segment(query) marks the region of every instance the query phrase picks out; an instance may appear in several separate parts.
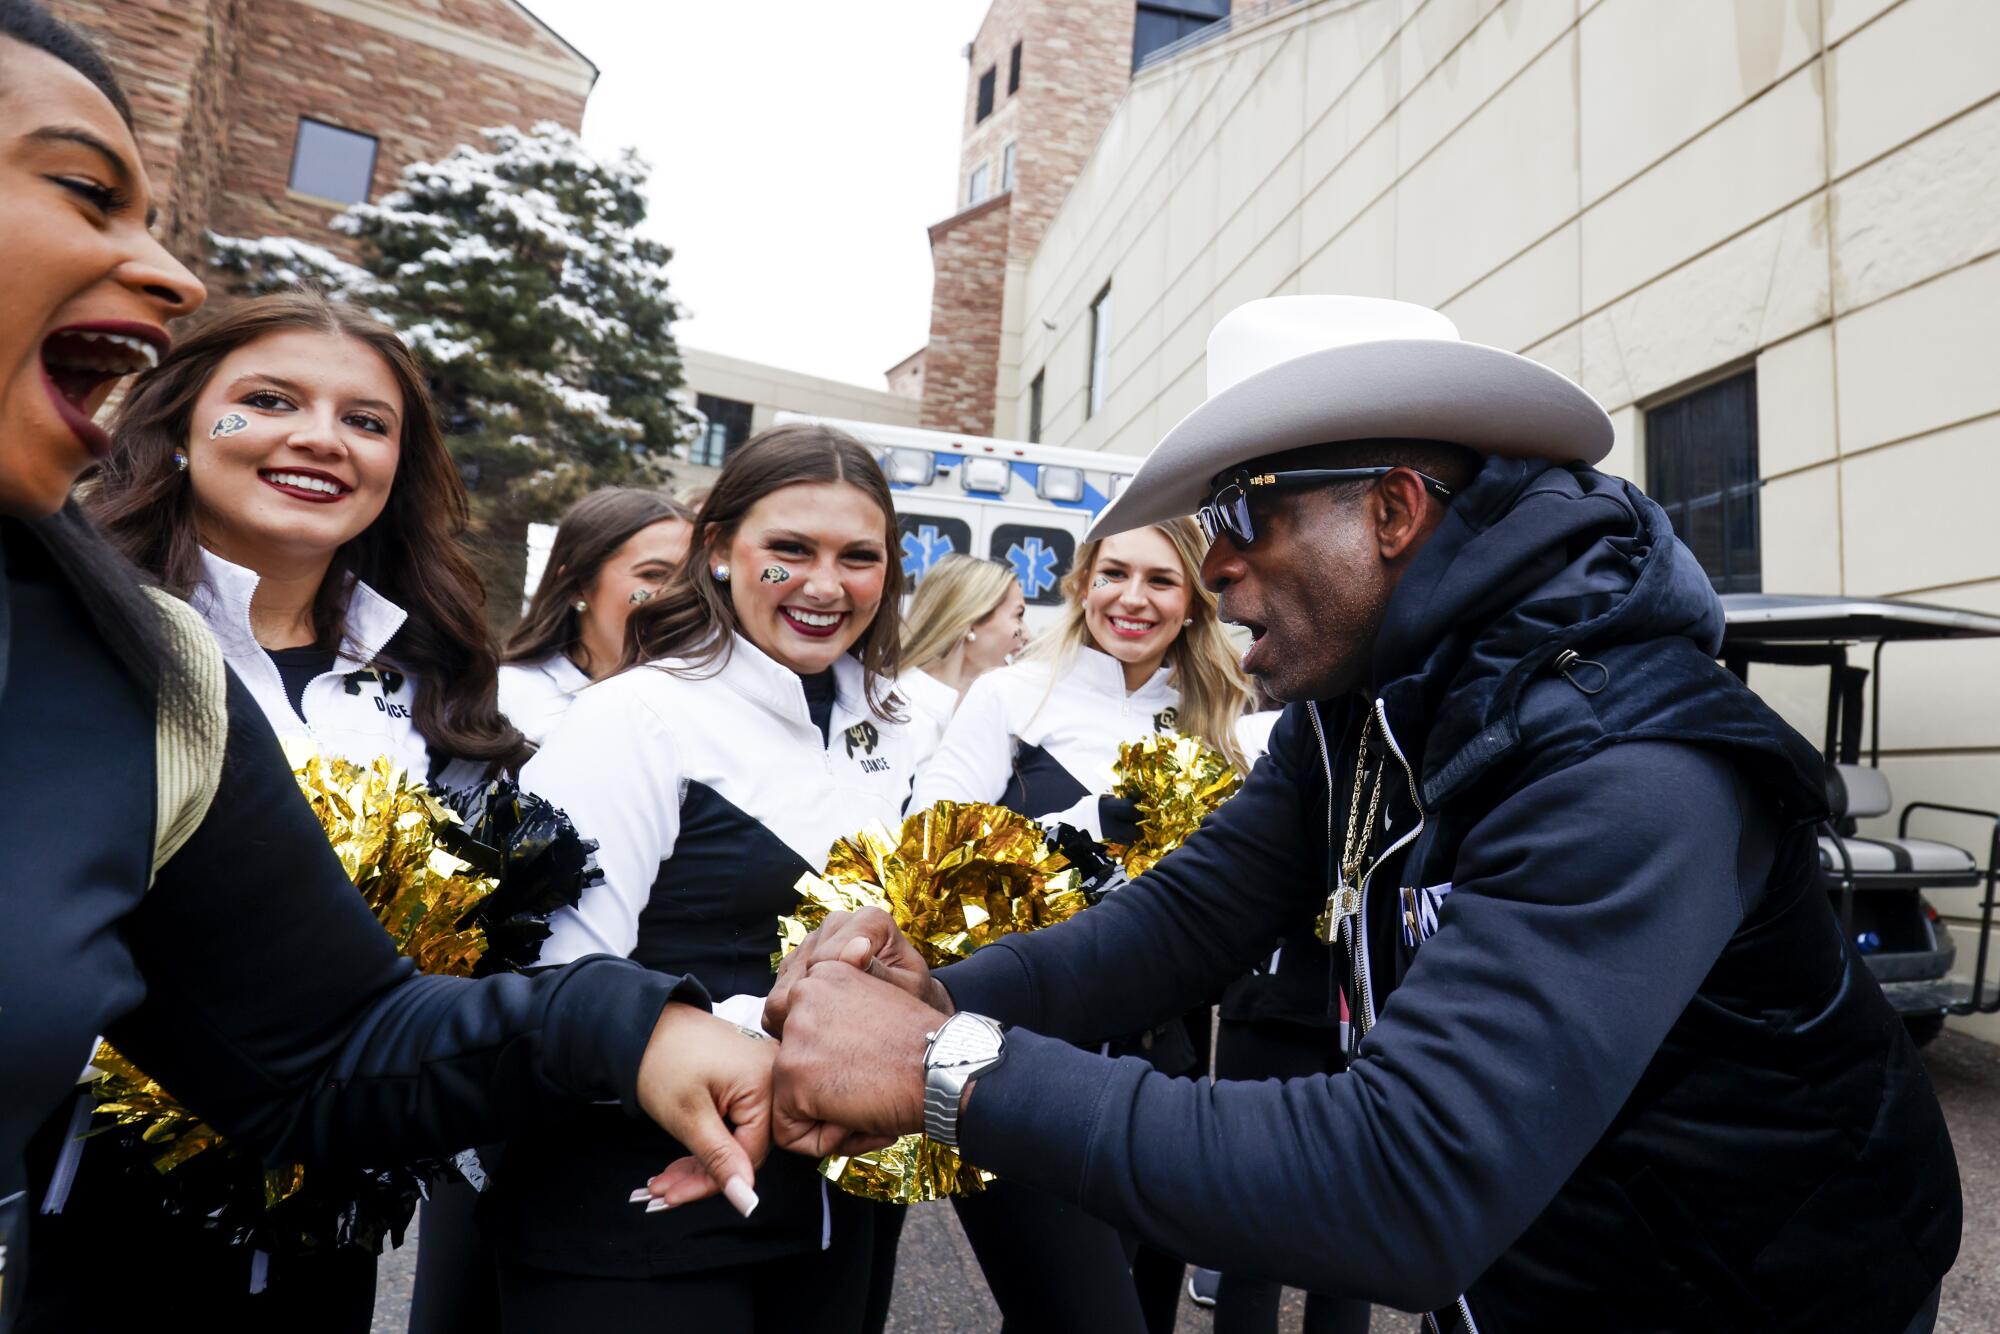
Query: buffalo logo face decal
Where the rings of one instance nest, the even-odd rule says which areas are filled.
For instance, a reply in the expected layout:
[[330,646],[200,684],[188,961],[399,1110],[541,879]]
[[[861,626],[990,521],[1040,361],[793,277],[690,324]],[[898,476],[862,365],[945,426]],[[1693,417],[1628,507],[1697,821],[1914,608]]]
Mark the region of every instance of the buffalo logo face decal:
[[863,721],[850,726],[845,732],[845,745],[849,758],[854,758],[858,746],[863,754],[872,755],[881,739],[878,730],[872,722]]
[[1154,724],[1157,731],[1172,731],[1177,728],[1178,720],[1178,709],[1174,707],[1169,707],[1154,715]]

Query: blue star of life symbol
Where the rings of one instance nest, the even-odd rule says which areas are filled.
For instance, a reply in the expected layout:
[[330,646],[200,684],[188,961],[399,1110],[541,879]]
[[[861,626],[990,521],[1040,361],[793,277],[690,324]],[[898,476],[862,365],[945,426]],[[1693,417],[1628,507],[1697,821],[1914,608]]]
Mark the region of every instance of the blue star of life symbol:
[[1044,545],[1039,538],[1029,537],[1009,547],[1007,558],[1026,597],[1032,599],[1055,585],[1057,579],[1055,568],[1058,558],[1055,550]]
[[903,572],[907,578],[918,580],[940,559],[954,551],[954,544],[950,536],[941,534],[935,524],[921,524],[915,533],[905,532],[901,538]]

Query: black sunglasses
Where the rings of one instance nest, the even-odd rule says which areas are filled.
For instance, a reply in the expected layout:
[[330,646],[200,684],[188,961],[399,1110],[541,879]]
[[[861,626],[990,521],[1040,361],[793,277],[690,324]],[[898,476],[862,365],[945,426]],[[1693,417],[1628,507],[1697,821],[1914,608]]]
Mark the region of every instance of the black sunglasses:
[[[1251,515],[1250,496],[1253,490],[1308,487],[1343,482],[1376,480],[1398,469],[1391,466],[1326,469],[1302,469],[1253,474],[1241,468],[1213,491],[1208,502],[1195,512],[1209,543],[1225,533],[1238,547],[1246,547],[1255,541],[1255,530]],[[1453,492],[1438,480],[1418,470],[1410,469],[1440,501],[1448,501]]]

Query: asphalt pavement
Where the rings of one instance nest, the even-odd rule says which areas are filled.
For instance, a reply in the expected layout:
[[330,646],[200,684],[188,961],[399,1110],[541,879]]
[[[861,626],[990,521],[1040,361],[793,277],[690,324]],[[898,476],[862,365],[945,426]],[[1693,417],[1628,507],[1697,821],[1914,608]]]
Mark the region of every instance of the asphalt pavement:
[[[1948,1032],[1926,1050],[1926,1061],[1950,1126],[1960,1166],[1965,1206],[1964,1234],[1958,1262],[1945,1281],[1937,1334],[1987,1334],[2000,1329],[2000,1047]],[[903,1233],[895,1294],[887,1327],[888,1334],[997,1331],[1000,1319],[948,1205],[916,1206]],[[413,1243],[384,1257],[373,1334],[402,1334],[406,1327],[415,1251]],[[1211,1334],[1212,1319],[1183,1296],[1176,1334]],[[1417,1323],[1410,1317],[1377,1308],[1370,1334],[1409,1334]],[[1288,1289],[1279,1328],[1290,1334],[1301,1329],[1302,1297]]]

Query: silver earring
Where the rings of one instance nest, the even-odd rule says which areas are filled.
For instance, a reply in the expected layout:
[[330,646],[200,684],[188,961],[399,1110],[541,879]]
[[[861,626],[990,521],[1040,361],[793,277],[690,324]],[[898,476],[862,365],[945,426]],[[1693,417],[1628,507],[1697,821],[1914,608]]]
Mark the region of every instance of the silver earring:
[[977,636],[975,630],[968,630],[966,637],[968,642],[976,642]]
[[728,564],[719,564],[714,567],[713,576],[717,583],[729,583],[730,573]]
[[181,472],[186,472],[189,467],[189,460],[187,455],[184,451],[176,450],[173,457],[176,469]]
[[1191,627],[1193,623],[1193,618],[1185,618],[1183,623],[1184,627]]
[[575,612],[582,613],[587,610],[587,601],[583,599],[579,599],[573,604]]

